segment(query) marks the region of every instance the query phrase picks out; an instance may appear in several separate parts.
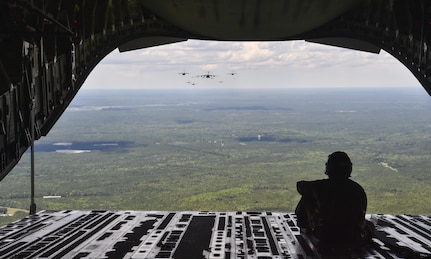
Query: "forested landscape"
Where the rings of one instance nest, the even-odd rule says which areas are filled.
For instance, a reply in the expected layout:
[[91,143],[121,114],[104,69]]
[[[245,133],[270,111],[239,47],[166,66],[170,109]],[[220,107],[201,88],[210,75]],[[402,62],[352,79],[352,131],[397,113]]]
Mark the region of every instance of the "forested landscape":
[[[193,88],[178,90],[82,90],[48,135],[36,141],[36,202],[38,210],[74,209],[137,210],[293,211],[300,197],[296,190],[296,181],[325,178],[324,167],[328,154],[338,150],[347,151],[353,162],[352,178],[363,186],[368,196],[368,213],[388,213],[431,214],[431,98],[420,86],[407,88],[310,89],[250,89],[238,90]],[[0,207],[28,210],[30,202],[30,156],[28,151],[20,162],[0,184]],[[14,220],[9,217],[0,217],[2,223]]]

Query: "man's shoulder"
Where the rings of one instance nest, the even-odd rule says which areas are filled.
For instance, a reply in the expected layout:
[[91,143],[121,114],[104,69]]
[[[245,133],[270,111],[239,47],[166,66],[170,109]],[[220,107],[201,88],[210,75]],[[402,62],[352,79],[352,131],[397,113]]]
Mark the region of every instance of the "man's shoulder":
[[301,181],[297,182],[297,189],[299,193],[303,195],[306,194],[310,194],[321,188],[323,186],[328,182],[327,179],[320,179],[322,180],[303,181]]
[[327,178],[325,179],[320,179],[316,180],[308,181],[307,182],[315,184],[321,184],[328,183],[329,181],[329,179]]
[[308,186],[321,185],[329,183],[329,179],[320,179],[318,180],[312,180],[308,181],[304,180],[297,182],[297,185],[299,186],[303,185],[301,186]]
[[354,193],[356,197],[361,197],[361,199],[366,200],[366,195],[365,191],[362,186],[358,183],[354,181],[349,179],[350,184],[349,185],[349,189],[350,189],[352,193]]
[[363,189],[363,187],[358,183],[357,182],[350,179],[348,179],[349,184],[356,187],[356,188],[364,190]]

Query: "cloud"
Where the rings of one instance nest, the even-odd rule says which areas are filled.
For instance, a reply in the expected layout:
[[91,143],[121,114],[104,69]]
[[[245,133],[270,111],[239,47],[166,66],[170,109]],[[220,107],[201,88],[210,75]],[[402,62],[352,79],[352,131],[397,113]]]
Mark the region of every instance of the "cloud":
[[[418,84],[408,70],[387,53],[383,51],[379,54],[368,53],[301,41],[259,42],[233,42],[189,40],[189,41],[120,53],[116,50],[102,60],[89,80],[90,87],[99,86],[113,87],[121,82],[129,86],[140,87],[143,81],[149,85],[159,85],[167,87],[183,83],[178,77],[179,72],[188,72],[191,76],[209,72],[220,75],[225,75],[229,72],[240,72],[236,81],[230,80],[230,84],[242,84],[247,86],[270,83],[282,87],[286,85],[323,85],[327,86],[340,85],[367,85],[372,84],[389,86],[394,85]],[[233,79],[225,77],[216,80],[223,81]],[[215,84],[207,80],[202,85]],[[188,81],[198,79],[187,77]],[[114,80],[107,79],[115,76]]]
[[170,69],[174,66],[189,66],[193,68],[206,68],[210,67],[216,69],[227,65],[236,66],[240,65],[249,69],[257,69],[279,66],[314,68],[322,67],[351,66],[366,66],[373,62],[378,62],[382,63],[393,62],[390,57],[384,56],[383,60],[379,55],[316,44],[299,41],[273,42],[224,42],[202,41],[190,40],[190,41],[162,46],[143,49],[130,52],[121,53],[114,51],[109,57],[103,60],[101,64],[135,64],[156,69]]

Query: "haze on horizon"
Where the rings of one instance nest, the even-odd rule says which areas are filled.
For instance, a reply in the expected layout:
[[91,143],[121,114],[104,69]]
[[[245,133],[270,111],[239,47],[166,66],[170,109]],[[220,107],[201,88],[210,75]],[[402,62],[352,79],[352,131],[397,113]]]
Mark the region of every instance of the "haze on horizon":
[[[191,40],[184,42],[148,48],[121,53],[116,49],[103,59],[92,72],[83,85],[84,89],[120,89],[167,88],[324,88],[375,87],[421,87],[420,84],[407,68],[385,51],[375,54],[300,41],[260,42],[229,42]],[[208,73],[216,75],[213,79],[196,77]],[[182,76],[183,71],[188,74]],[[237,74],[231,76],[232,71]]]

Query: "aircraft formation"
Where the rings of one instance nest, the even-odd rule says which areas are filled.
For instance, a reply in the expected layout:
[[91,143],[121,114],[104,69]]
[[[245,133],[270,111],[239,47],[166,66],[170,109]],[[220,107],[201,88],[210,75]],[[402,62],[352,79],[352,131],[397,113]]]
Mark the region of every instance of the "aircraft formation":
[[[227,73],[227,77],[224,77],[221,75],[214,74],[209,71],[207,73],[195,75],[192,75],[188,72],[182,71],[184,72],[177,73],[182,76],[187,76],[188,79],[193,78],[210,79],[219,78],[220,76],[220,81],[219,79],[218,83],[224,83],[224,80],[222,79],[228,79],[228,77],[234,79],[236,79],[237,72],[231,72]],[[197,80],[187,80],[186,83],[191,85],[194,86],[199,84],[195,81]]]

